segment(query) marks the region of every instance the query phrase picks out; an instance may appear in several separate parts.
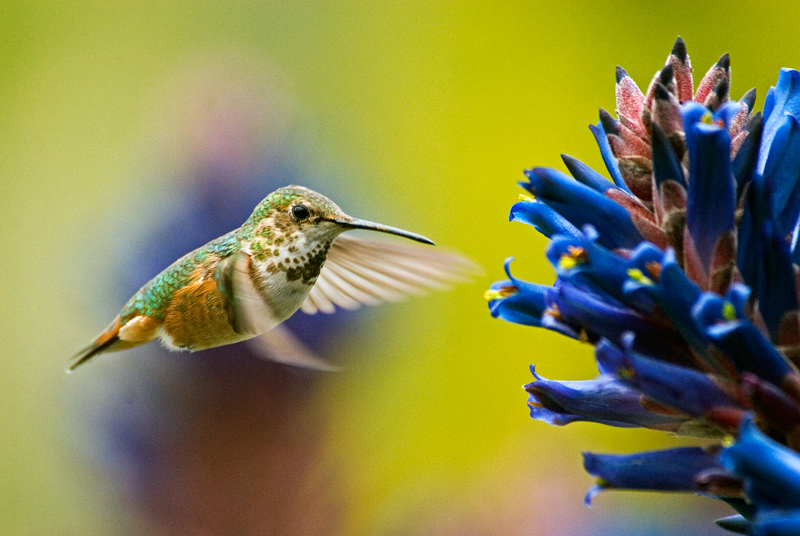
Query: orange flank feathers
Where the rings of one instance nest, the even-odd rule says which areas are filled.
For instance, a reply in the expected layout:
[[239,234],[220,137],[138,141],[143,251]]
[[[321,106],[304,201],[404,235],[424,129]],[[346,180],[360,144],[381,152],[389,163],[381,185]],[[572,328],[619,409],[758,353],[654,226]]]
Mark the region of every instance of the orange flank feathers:
[[166,308],[164,316],[164,331],[173,347],[193,350],[209,348],[240,341],[253,336],[255,334],[245,335],[236,332],[231,325],[224,296],[213,278],[204,278],[196,281],[176,291]]

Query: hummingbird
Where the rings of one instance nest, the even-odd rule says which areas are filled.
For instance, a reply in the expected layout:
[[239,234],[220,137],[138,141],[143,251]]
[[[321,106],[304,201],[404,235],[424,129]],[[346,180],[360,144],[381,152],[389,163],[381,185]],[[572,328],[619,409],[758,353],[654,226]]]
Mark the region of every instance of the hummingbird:
[[362,229],[395,235],[433,246],[430,239],[415,233],[349,216],[327,197],[302,186],[292,185],[275,190],[260,202],[242,226],[181,257],[147,283],[131,297],[107,329],[73,357],[69,372],[101,353],[127,349],[158,339],[170,349],[195,351],[235,343],[261,335],[265,355],[271,359],[297,366],[321,369],[335,368],[306,349],[279,326],[299,309],[306,313],[333,313],[337,308],[356,309],[362,305],[398,300],[428,288],[441,288],[475,270],[471,262],[456,254],[415,245],[340,235],[349,230]]

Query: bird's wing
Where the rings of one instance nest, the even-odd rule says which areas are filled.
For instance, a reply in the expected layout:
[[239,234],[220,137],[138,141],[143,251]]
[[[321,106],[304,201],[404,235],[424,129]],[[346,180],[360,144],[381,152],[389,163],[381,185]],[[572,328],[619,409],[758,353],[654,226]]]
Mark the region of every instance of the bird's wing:
[[340,369],[315,353],[304,344],[288,329],[280,325],[247,342],[249,346],[262,358],[294,366],[325,371],[336,371]]
[[251,257],[247,251],[242,250],[221,261],[215,272],[215,278],[224,297],[229,321],[234,331],[243,335],[260,335],[249,343],[260,357],[289,365],[320,370],[337,370],[337,368],[315,354],[298,340],[286,329],[279,326],[280,322],[275,316],[256,288],[250,275]]
[[476,265],[460,255],[447,251],[418,245],[347,236],[340,236],[334,241],[318,278],[301,307],[302,311],[309,314],[319,312],[334,313],[336,306],[351,310],[359,308],[362,304],[373,305],[387,301],[400,301],[409,295],[420,294],[425,290],[446,288],[448,283],[466,279],[479,271]]
[[249,275],[251,260],[249,253],[244,250],[240,250],[235,253],[221,260],[216,269],[214,275],[218,287],[224,298],[224,302],[229,322],[235,332],[244,335],[255,335],[265,331],[260,324],[259,317],[265,318],[267,322],[274,316],[256,290]]

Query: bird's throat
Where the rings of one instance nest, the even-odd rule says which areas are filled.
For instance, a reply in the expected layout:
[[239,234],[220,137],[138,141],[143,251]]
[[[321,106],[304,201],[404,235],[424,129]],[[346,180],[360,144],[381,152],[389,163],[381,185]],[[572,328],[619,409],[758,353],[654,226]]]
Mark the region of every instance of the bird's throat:
[[318,242],[308,247],[306,240],[286,240],[279,246],[274,248],[267,254],[258,255],[255,251],[252,257],[251,274],[255,286],[276,317],[281,321],[289,317],[300,307],[316,281],[327,257],[332,241]]

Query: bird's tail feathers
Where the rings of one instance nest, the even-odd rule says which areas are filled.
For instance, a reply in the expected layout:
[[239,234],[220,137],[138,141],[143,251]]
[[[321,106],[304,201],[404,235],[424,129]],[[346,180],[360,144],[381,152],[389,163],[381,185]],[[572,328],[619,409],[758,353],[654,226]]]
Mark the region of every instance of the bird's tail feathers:
[[71,363],[66,372],[73,372],[77,367],[91,359],[96,355],[105,351],[109,351],[111,347],[120,341],[119,337],[120,319],[118,316],[114,322],[91,343],[76,354],[71,359]]

